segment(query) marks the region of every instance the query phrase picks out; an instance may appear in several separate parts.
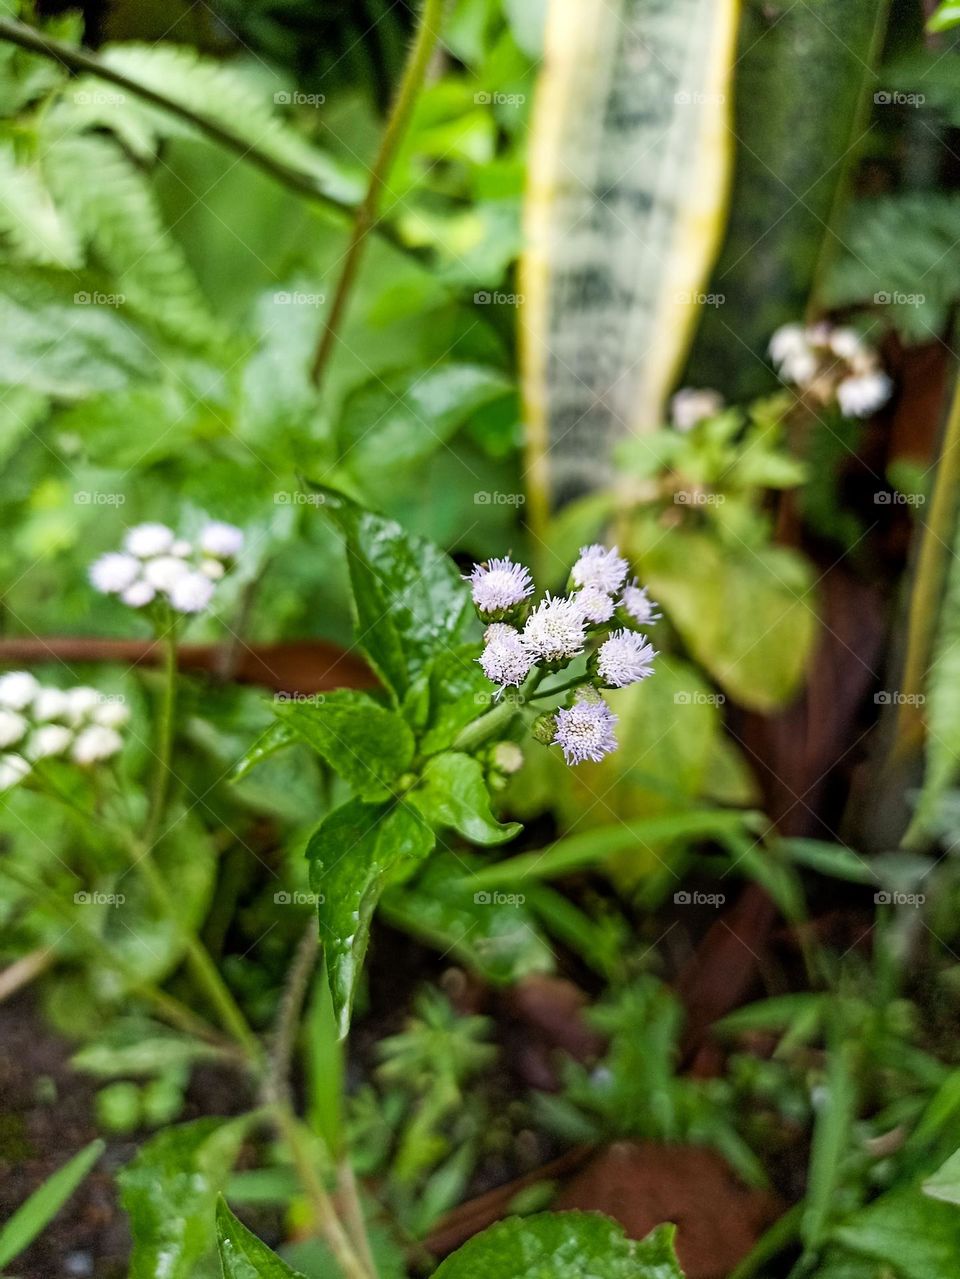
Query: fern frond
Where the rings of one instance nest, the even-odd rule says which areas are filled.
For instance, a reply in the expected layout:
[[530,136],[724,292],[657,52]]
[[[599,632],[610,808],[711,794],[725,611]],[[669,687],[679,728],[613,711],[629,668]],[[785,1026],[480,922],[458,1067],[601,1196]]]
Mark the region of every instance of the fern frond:
[[930,341],[941,335],[951,308],[960,296],[960,196],[934,193],[911,193],[855,203],[840,237],[846,247],[826,282],[825,299],[832,306],[863,304],[876,306],[878,317],[888,319],[907,341]]
[[18,163],[13,146],[0,144],[0,232],[17,259],[36,264],[72,268],[80,265],[83,260],[81,246],[72,228],[56,207],[38,169]]
[[42,161],[48,184],[61,208],[65,210],[89,245],[96,262],[107,271],[117,292],[124,295],[124,305],[176,340],[203,347],[222,337],[187,262],[183,250],[164,225],[147,181],[110,140],[93,135],[60,138],[44,149]]

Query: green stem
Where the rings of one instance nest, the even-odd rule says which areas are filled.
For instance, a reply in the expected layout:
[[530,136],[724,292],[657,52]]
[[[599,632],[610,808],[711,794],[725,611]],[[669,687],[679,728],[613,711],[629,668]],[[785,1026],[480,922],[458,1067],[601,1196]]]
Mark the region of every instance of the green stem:
[[377,1270],[366,1228],[357,1180],[349,1154],[345,1154],[337,1166],[337,1196],[341,1208],[344,1226],[353,1245],[371,1275],[376,1276]]
[[495,735],[501,733],[512,718],[519,713],[522,703],[511,698],[507,698],[462,729],[452,744],[453,750],[469,754]]
[[156,754],[158,766],[153,775],[153,783],[144,841],[148,850],[153,851],[159,835],[170,787],[176,700],[177,658],[177,638],[175,621],[169,619],[160,640],[163,647],[163,683],[157,718],[157,745]]
[[590,677],[587,675],[583,675],[570,680],[564,684],[547,689],[540,693],[527,699],[530,702],[542,699],[554,699],[566,692],[584,685],[590,682]]
[[417,99],[420,94],[439,31],[445,0],[424,0],[416,35],[371,171],[370,181],[364,198],[357,210],[340,277],[312,362],[311,375],[314,385],[319,386],[331,355],[357,274],[368,234],[375,223],[383,190],[400,145],[407,131]]

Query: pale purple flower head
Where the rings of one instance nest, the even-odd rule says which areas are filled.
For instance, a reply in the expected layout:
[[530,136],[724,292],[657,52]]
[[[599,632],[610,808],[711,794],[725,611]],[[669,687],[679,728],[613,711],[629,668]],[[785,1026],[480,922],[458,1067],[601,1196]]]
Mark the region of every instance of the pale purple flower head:
[[659,619],[661,615],[657,610],[657,604],[648,597],[648,589],[639,587],[636,577],[630,583],[623,588],[619,603],[630,619],[638,625],[646,625]]
[[494,623],[488,627],[485,633],[485,649],[478,660],[485,675],[502,689],[507,686],[519,686],[527,676],[533,664],[533,659],[524,646],[519,632],[509,625],[502,623]]
[[594,624],[601,624],[610,620],[613,616],[615,609],[615,603],[611,596],[596,586],[587,586],[575,593],[574,598],[581,610],[587,622]]
[[653,660],[657,654],[645,636],[625,628],[614,632],[600,647],[597,654],[597,672],[607,687],[622,688],[644,679],[653,673]]
[[582,652],[585,642],[585,617],[576,596],[567,598],[553,597],[548,593],[527,619],[522,635],[523,646],[533,660],[558,661],[570,659]]
[[89,580],[97,591],[104,594],[112,594],[124,591],[135,581],[140,571],[140,561],[130,553],[110,552],[100,556],[89,568]]
[[504,615],[522,603],[534,590],[529,571],[523,565],[515,564],[507,557],[491,559],[482,564],[475,565],[472,573],[464,579],[470,582],[473,601],[482,617],[491,618]]
[[613,728],[618,719],[603,700],[581,693],[571,708],[557,710],[556,715],[556,727],[554,742],[561,746],[567,765],[578,764],[587,760],[597,762],[618,748]]
[[595,544],[581,548],[579,558],[571,570],[572,581],[578,587],[595,587],[608,594],[614,594],[624,582],[629,566],[626,560],[620,557],[618,547],[607,548],[600,544]]

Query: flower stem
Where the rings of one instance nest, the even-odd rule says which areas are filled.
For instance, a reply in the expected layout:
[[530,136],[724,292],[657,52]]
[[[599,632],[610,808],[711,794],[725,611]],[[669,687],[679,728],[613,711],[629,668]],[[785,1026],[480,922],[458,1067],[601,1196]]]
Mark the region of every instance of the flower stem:
[[163,674],[163,685],[159,703],[157,719],[157,743],[156,754],[158,766],[154,774],[152,790],[144,840],[148,850],[152,851],[157,841],[169,792],[172,757],[176,699],[177,655],[176,622],[169,617],[160,638],[164,651]]
[[369,185],[356,214],[341,273],[313,360],[311,374],[314,385],[319,386],[333,349],[359,267],[368,232],[374,227],[383,189],[401,143],[407,130],[439,32],[444,0],[424,0],[414,42],[372,167]]
[[568,691],[582,686],[590,682],[590,677],[586,675],[581,675],[561,685],[553,687],[528,698],[529,702],[544,699],[553,699]]

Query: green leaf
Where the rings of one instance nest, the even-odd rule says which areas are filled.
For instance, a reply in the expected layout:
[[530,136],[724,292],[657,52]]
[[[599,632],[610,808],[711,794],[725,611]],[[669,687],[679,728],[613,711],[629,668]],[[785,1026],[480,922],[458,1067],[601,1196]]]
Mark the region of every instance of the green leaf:
[[129,1216],[134,1240],[129,1279],[193,1279],[198,1264],[213,1245],[213,1221],[215,1201],[231,1170],[249,1123],[249,1116],[233,1120],[205,1118],[162,1131],[143,1145],[130,1163],[118,1175],[122,1205]]
[[266,728],[262,734],[236,764],[230,780],[234,782],[240,781],[259,764],[279,751],[287,747],[297,740],[297,733],[292,725],[282,720],[277,720]]
[[103,1033],[72,1056],[71,1063],[74,1069],[102,1078],[152,1076],[193,1064],[200,1060],[217,1060],[221,1055],[217,1049],[196,1039],[177,1033],[162,1026],[131,1019],[111,1023]]
[[958,1150],[930,1177],[923,1183],[922,1188],[924,1193],[934,1199],[960,1206],[960,1150]]
[[290,1267],[237,1219],[221,1196],[217,1199],[216,1214],[216,1230],[219,1255],[224,1279],[303,1279],[302,1274]]
[[408,794],[408,799],[435,829],[451,828],[473,843],[485,846],[501,844],[515,837],[523,827],[518,823],[500,823],[492,814],[489,794],[481,764],[470,756],[455,752],[445,752],[430,759],[424,767],[419,786]]
[[4,144],[0,149],[0,181],[4,194],[0,207],[0,230],[6,235],[19,260],[74,269],[82,265],[83,255],[74,229],[54,204],[37,167],[18,164],[12,147]]
[[419,753],[425,757],[445,750],[452,745],[459,731],[491,706],[491,687],[477,661],[480,649],[475,645],[462,645],[437,654],[427,673],[428,697],[426,715],[419,739]]
[[414,740],[412,732],[400,715],[379,705],[365,693],[343,690],[321,695],[311,702],[295,701],[275,703],[274,710],[279,719],[318,752],[328,765],[342,777],[361,798],[372,801],[387,799],[396,780],[411,764],[414,752]]
[[852,1126],[856,1115],[857,1089],[853,1066],[853,1049],[851,1043],[833,1043],[828,1055],[826,1082],[815,1120],[809,1167],[807,1195],[801,1221],[801,1236],[808,1249],[817,1249],[822,1245],[829,1224],[834,1218],[837,1208],[837,1191],[841,1181],[843,1160],[848,1149]]
[[960,1213],[953,1202],[940,1202],[923,1194],[918,1186],[901,1186],[888,1191],[856,1214],[833,1233],[836,1241],[852,1251],[889,1265],[900,1279],[942,1279],[960,1273]]
[[437,1268],[434,1279],[522,1279],[618,1279],[683,1279],[673,1246],[675,1227],[662,1225],[641,1241],[628,1240],[622,1227],[608,1218],[596,1213],[565,1212],[537,1214],[531,1217],[504,1220],[475,1236]]
[[324,950],[337,1028],[341,1039],[347,1034],[353,1002],[368,944],[373,913],[389,877],[428,855],[435,842],[429,826],[407,805],[376,806],[353,799],[326,817],[310,840],[307,849],[311,887],[317,893],[321,944]]
[[322,509],[345,535],[357,622],[357,639],[377,671],[398,700],[402,699],[409,685],[440,649],[457,645],[473,612],[469,592],[453,562],[428,540],[406,534],[398,523],[363,510],[340,492],[318,485],[310,486],[322,497]]
[[512,384],[499,370],[479,365],[448,363],[373,379],[351,393],[344,406],[337,434],[342,457],[347,468],[361,480],[372,472],[409,467],[442,446],[469,417],[485,405],[511,392]]
[[927,31],[937,33],[949,30],[960,23],[960,4],[955,3],[951,0],[944,0],[927,21]]
[[393,925],[447,955],[453,955],[464,966],[488,982],[499,985],[512,983],[532,974],[554,971],[553,950],[543,937],[536,918],[522,895],[479,890],[463,874],[472,867],[483,865],[477,858],[446,852],[433,856],[418,876],[385,892],[381,905],[383,916]]
[[88,1174],[105,1148],[105,1142],[97,1139],[87,1145],[54,1173],[19,1207],[0,1229],[0,1269],[4,1267],[34,1240],[59,1211]]
[[867,860],[848,847],[823,841],[800,838],[789,838],[781,840],[781,847],[791,861],[826,876],[861,884],[875,884],[881,881],[877,869]]

